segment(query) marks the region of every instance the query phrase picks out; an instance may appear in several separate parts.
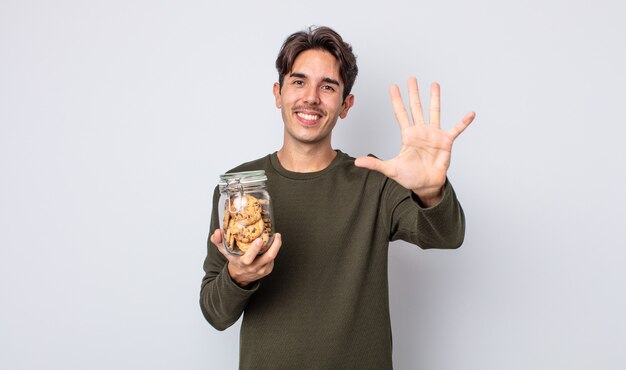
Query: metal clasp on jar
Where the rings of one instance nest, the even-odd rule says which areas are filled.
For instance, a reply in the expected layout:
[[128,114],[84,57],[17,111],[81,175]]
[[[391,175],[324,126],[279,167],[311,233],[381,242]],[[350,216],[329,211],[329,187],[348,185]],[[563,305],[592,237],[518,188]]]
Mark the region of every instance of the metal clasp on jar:
[[[245,203],[244,190],[240,178],[235,178],[227,181],[227,186],[226,191],[228,195],[227,200],[228,208],[231,213],[241,212],[242,208],[245,206],[244,201]],[[239,196],[235,196],[235,200],[233,202],[233,192]]]

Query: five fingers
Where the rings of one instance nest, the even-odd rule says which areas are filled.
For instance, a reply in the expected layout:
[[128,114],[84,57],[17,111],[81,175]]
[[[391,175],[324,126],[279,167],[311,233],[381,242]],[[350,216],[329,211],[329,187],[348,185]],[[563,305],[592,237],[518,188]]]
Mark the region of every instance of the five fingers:
[[[422,125],[426,124],[424,118],[422,106],[419,95],[419,90],[417,80],[414,76],[408,79],[409,104],[412,120],[415,125]],[[396,118],[402,130],[412,125],[401,96],[399,87],[393,84],[390,88],[390,93],[393,107]],[[438,128],[440,127],[440,114],[441,110],[440,101],[440,85],[435,82],[431,84],[430,92],[431,96],[429,108],[429,125]],[[475,112],[470,112],[450,130],[448,132],[454,139],[464,131],[475,118]]]

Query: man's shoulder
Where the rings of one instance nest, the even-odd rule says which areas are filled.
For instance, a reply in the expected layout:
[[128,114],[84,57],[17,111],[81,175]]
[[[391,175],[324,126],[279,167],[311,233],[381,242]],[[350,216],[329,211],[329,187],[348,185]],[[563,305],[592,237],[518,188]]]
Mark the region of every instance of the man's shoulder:
[[251,161],[245,162],[227,171],[227,173],[242,172],[246,171],[263,170],[267,171],[268,167],[270,164],[270,159],[271,153],[260,158]]
[[[365,168],[355,166],[354,162],[355,162],[356,158],[344,152],[337,150],[339,158],[338,159],[337,164],[342,167],[349,170],[364,174],[371,175],[382,175],[383,177],[385,176],[379,173],[380,172],[370,170]],[[379,158],[372,154],[368,154],[369,157]]]
[[[336,166],[338,171],[341,175],[353,180],[358,181],[358,178],[371,183],[384,184],[388,179],[386,176],[379,172],[356,166],[354,163],[356,158],[344,152],[338,151],[339,157]],[[374,155],[370,154],[368,156],[376,157]]]

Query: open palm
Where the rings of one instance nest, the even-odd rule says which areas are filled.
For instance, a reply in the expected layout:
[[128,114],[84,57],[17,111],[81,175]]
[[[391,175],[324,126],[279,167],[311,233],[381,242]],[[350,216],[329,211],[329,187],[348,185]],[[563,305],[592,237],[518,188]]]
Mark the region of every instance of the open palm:
[[393,84],[390,89],[391,100],[397,121],[401,129],[402,146],[399,155],[389,160],[381,160],[371,157],[361,157],[356,160],[355,165],[378,171],[416,193],[427,205],[438,202],[450,163],[452,145],[454,141],[474,119],[476,113],[470,112],[450,130],[444,132],[440,127],[440,86],[436,83],[431,84],[431,97],[429,111],[429,123],[425,122],[419,97],[418,85],[416,78],[410,78],[408,84],[411,119],[405,108],[398,86]]

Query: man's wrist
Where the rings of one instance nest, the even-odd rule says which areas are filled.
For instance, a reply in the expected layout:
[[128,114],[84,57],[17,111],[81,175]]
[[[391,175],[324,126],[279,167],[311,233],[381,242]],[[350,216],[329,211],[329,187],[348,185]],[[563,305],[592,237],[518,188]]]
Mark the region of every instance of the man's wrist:
[[440,203],[443,198],[444,192],[444,185],[435,190],[422,190],[424,189],[416,190],[411,190],[417,197],[420,203],[423,207],[428,208],[435,206]]
[[229,262],[227,265],[227,270],[231,280],[242,289],[247,289],[248,287],[252,282],[253,281],[245,281],[241,280],[240,276],[234,271],[232,266]]

